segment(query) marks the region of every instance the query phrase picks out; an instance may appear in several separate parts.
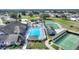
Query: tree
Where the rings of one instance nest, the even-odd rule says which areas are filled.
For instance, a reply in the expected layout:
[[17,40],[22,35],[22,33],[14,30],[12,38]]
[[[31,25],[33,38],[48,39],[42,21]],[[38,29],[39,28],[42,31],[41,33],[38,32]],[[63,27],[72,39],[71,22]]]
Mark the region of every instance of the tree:
[[54,16],[57,18],[59,18],[59,16],[57,15]]
[[19,21],[21,21],[21,15],[20,14],[18,15]]
[[43,14],[39,16],[44,19],[45,19],[51,16],[48,14]]
[[29,16],[32,17],[33,15],[32,11],[30,14],[29,12]]
[[16,19],[17,19],[17,14],[13,13],[9,15],[11,16],[9,17]]
[[18,17],[21,18],[21,17],[20,13]]
[[34,10],[33,14],[39,14],[39,12],[35,11]]
[[66,15],[62,15],[62,17],[64,20],[68,20]]
[[22,11],[22,15],[24,15],[25,17],[26,13],[25,11],[24,11]]

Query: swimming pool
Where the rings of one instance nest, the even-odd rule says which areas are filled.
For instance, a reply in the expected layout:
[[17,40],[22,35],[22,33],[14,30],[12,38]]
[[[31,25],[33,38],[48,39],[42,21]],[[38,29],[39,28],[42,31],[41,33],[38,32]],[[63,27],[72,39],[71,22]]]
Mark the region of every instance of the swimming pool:
[[64,34],[64,35],[57,39],[57,41],[55,41],[56,44],[60,46],[66,50],[73,50],[77,48],[79,44],[79,35],[67,32]]
[[44,40],[46,37],[44,29],[41,27],[32,27],[30,28],[29,28],[28,32],[27,30],[25,37],[26,35],[26,39],[31,40]]
[[49,26],[54,29],[59,29],[59,28],[58,24],[55,23],[49,20],[45,20],[46,27],[47,26]]
[[30,36],[32,36],[39,37],[40,35],[40,28],[38,27],[34,27],[36,28],[31,28]]

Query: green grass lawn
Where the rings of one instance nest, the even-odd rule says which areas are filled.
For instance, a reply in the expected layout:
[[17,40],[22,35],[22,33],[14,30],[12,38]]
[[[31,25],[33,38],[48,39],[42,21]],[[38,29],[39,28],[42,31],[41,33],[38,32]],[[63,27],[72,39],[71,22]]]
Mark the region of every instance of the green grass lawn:
[[44,43],[38,42],[30,42],[32,43],[27,45],[27,49],[47,49],[47,48]]
[[32,17],[28,16],[22,16],[22,19],[38,19],[40,17],[34,16],[30,16]]
[[72,30],[76,32],[79,32],[79,21],[72,21],[61,18],[50,18],[53,19],[51,20],[60,24],[65,28],[66,28],[70,30]]

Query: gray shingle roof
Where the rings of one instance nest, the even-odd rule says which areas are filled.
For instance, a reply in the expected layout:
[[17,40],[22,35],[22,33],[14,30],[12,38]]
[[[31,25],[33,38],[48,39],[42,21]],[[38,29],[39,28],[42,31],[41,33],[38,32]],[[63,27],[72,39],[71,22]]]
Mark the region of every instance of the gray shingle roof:
[[18,35],[20,34],[11,34],[9,35],[0,35],[0,43],[3,42],[7,45],[11,45],[12,43],[16,43],[18,39]]
[[[27,26],[25,24],[23,24],[17,21],[16,22],[12,22],[8,24],[6,26],[0,26],[0,32],[6,33],[5,34],[0,35],[0,47],[1,45],[4,45],[4,44],[8,46],[12,44],[15,44],[15,43],[21,43],[18,40],[19,33],[23,33],[26,30]],[[17,32],[18,34],[15,34]],[[7,34],[6,34],[7,33]]]
[[[7,24],[7,25],[0,29],[0,31],[2,31],[9,34],[11,34],[15,32],[15,30],[17,30],[16,32],[18,31],[18,32],[23,32],[27,27],[26,25],[19,22],[17,20],[16,22],[11,22],[10,24]],[[18,28],[16,28],[17,26]],[[19,31],[18,31],[19,30]]]

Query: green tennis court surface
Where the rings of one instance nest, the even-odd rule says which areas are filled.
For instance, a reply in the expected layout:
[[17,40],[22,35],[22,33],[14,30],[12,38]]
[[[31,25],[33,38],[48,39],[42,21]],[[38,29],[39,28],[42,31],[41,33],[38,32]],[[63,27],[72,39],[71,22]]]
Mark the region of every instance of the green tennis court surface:
[[55,43],[62,47],[66,50],[71,50],[76,49],[79,43],[79,36],[78,36],[74,34],[68,33],[66,34],[57,40]]

